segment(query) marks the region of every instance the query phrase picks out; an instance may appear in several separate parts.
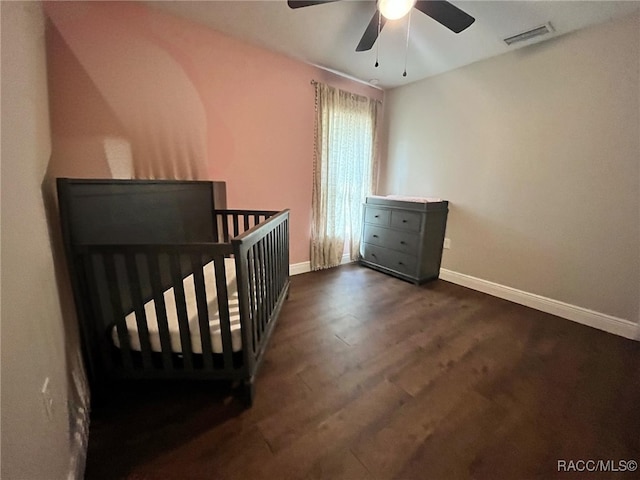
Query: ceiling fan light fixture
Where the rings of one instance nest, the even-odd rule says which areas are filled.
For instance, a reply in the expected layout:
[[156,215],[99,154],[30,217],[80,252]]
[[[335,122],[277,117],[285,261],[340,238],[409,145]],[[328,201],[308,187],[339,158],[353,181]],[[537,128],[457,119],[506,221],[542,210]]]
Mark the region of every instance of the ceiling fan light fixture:
[[416,3],[416,0],[378,0],[378,9],[385,18],[389,20],[395,20],[404,17],[413,8]]

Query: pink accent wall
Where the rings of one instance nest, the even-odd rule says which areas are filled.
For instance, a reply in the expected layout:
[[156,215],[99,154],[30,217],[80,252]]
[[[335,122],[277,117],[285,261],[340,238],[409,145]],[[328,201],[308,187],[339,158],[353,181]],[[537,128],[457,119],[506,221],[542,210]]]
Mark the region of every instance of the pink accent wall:
[[118,137],[131,145],[135,176],[142,178],[152,177],[152,172],[161,172],[155,177],[226,180],[229,208],[291,209],[291,263],[297,263],[309,260],[314,128],[314,90],[309,81],[313,79],[381,100],[381,91],[289,58],[260,48],[141,4],[129,2],[45,2],[44,7],[50,22],[47,36],[53,143],[53,152],[49,171],[52,176],[109,176],[103,138]]

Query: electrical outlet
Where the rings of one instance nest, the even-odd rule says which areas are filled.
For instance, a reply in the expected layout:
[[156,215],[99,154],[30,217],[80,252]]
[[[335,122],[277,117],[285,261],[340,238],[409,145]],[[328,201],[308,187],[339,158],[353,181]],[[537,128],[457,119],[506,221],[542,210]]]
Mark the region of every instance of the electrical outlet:
[[444,239],[443,248],[446,249],[450,249],[451,247],[451,240],[450,238],[446,238]]
[[50,380],[48,376],[44,382],[41,391],[42,396],[44,404],[48,419],[51,420],[53,419],[54,408],[53,397],[51,393]]

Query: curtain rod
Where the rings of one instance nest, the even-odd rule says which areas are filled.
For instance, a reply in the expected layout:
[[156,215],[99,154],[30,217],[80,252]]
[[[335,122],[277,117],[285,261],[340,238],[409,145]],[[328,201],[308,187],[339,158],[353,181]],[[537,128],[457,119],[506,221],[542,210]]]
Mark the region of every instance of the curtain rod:
[[[362,94],[358,94],[351,92],[346,92],[348,93],[366,98],[372,100],[373,100],[379,104],[382,104],[382,100],[371,98],[367,96]],[[311,85],[317,85],[321,82],[316,81],[318,80],[311,79],[310,82]]]

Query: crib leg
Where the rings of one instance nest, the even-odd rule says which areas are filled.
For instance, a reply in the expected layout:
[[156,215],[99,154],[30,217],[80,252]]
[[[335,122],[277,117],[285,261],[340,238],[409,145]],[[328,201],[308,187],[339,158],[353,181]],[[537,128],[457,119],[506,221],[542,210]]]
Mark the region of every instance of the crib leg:
[[244,380],[244,400],[245,404],[248,408],[252,407],[255,395],[254,377]]

